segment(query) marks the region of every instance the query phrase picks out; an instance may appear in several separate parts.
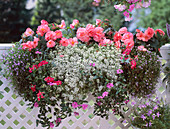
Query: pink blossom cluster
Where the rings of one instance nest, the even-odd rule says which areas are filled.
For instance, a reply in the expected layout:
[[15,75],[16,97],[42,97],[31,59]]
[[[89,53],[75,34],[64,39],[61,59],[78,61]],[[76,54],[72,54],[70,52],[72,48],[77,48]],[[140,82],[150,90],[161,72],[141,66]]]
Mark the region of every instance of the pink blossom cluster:
[[79,24],[79,21],[76,19],[74,19],[72,24],[70,24],[70,28],[73,29],[75,29],[73,28]]
[[34,32],[31,28],[27,28],[23,35],[24,37],[33,36]]
[[51,86],[54,85],[61,85],[62,83],[60,80],[56,81],[53,80],[55,79],[51,77],[47,77],[44,79],[47,83],[48,84]]
[[148,2],[146,2],[143,0],[126,0],[129,4],[128,8],[126,5],[120,5],[122,4],[116,5],[114,5],[115,9],[118,9],[120,11],[125,11],[123,13],[125,17],[125,21],[130,21],[134,18],[130,17],[130,13],[136,8],[146,7],[144,8],[146,8],[150,6],[151,2],[151,0],[148,0]]
[[39,102],[40,100],[40,98],[44,98],[43,93],[44,95],[44,92],[40,92],[40,90],[38,94],[37,92],[37,98]]
[[[109,92],[106,91],[102,93],[102,96],[99,96],[96,98],[101,99],[102,99],[106,97],[107,95],[108,97]],[[109,83],[105,86],[110,89],[110,88],[114,87],[113,83]]]
[[79,105],[78,104],[77,102],[73,102],[72,105],[72,106],[74,109],[78,107],[82,107],[83,110],[85,110],[89,107],[88,106],[87,104],[83,104]]
[[[125,49],[123,49],[123,53],[122,53],[125,59],[126,60],[130,58],[127,57],[127,55],[129,55],[131,51],[134,46],[134,42],[133,38],[134,38],[132,33],[128,32],[126,27],[121,27],[123,28],[119,29],[119,31],[115,33],[114,38],[114,40],[115,44],[114,44],[117,49],[119,49],[121,47],[125,47]],[[131,60],[131,69],[134,69],[136,66],[136,60],[134,59],[130,59]],[[118,70],[117,71],[118,74],[124,71]],[[121,43],[122,41],[123,43],[123,44]],[[122,58],[123,60],[123,57]]]
[[148,27],[147,31],[146,29],[144,33],[138,29],[136,29],[137,34],[136,35],[138,40],[142,40],[142,41],[146,42],[151,39],[154,35],[154,33],[157,37],[157,33],[158,33],[163,36],[165,35],[164,31],[160,30],[162,29],[157,29],[155,30],[149,27]]
[[[118,49],[122,46],[126,46],[126,49],[131,50],[133,47],[134,46],[133,35],[132,33],[128,32],[126,27],[121,28],[118,32],[115,33],[114,37],[115,47]],[[123,42],[123,43],[121,46],[121,42]]]
[[76,37],[72,38],[70,38],[68,39],[63,37],[60,41],[61,42],[59,42],[61,46],[65,46],[65,47],[69,45],[74,46],[76,44],[78,44],[78,41]]
[[45,60],[43,61],[41,61],[38,65],[34,65],[31,67],[29,67],[29,71],[31,74],[33,70],[37,69],[42,66],[47,64],[49,63]]
[[32,41],[28,41],[25,43],[20,44],[22,45],[22,49],[28,49],[30,52],[34,47],[35,49],[38,45],[39,38],[34,37],[34,40]]
[[78,28],[77,33],[77,38],[83,42],[90,42],[88,41],[92,39],[92,38],[97,42],[99,42],[104,38],[105,34],[103,32],[104,29],[101,27],[95,27],[95,26],[91,24],[87,24],[86,28]]
[[[55,120],[56,124],[62,123],[61,122],[62,119],[61,118],[57,118],[56,122]],[[54,128],[54,123],[50,122],[50,128]]]

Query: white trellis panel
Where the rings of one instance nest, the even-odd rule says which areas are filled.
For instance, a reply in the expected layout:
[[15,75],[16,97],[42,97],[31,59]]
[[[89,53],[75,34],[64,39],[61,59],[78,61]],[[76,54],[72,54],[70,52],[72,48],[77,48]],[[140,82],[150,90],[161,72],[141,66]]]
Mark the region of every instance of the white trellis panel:
[[[0,91],[3,91],[3,93],[0,93],[0,129],[44,129],[44,128],[40,126],[36,127],[36,119],[38,112],[38,108],[31,109],[27,106],[28,102],[25,102],[21,97],[16,95],[16,93],[14,93],[13,88],[9,85],[9,81],[4,79],[1,75],[0,80],[2,80],[4,84],[0,86]],[[125,124],[120,123],[123,119],[121,117],[110,114],[110,116],[108,120],[104,119],[100,117],[96,116],[93,115],[93,109],[94,109],[93,105],[95,101],[96,100],[92,97],[94,96],[89,95],[87,99],[89,103],[88,109],[85,111],[81,110],[81,109],[76,111],[79,112],[80,116],[81,117],[77,118],[74,115],[63,120],[59,127],[53,129],[133,129],[132,127],[128,127],[131,125],[129,123]],[[161,78],[160,81],[157,86],[157,92],[156,92],[159,97],[164,97],[162,98],[167,99],[167,103],[170,103],[170,95],[168,90],[165,90],[166,84],[162,84]],[[129,120],[128,116],[131,114],[132,107],[130,101],[128,104],[129,109],[130,110],[125,113],[125,117],[128,122]],[[10,44],[8,47],[4,45],[2,47],[0,44],[0,53],[5,53],[6,49],[10,49]],[[1,55],[0,58],[1,60]],[[137,101],[139,100],[134,100]]]

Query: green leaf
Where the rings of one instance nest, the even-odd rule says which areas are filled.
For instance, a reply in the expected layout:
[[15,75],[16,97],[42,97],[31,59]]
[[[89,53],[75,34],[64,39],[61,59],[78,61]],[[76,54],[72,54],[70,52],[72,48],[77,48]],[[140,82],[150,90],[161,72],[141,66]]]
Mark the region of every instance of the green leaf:
[[3,83],[0,79],[0,87]]
[[36,126],[37,128],[39,124],[39,120],[36,120]]

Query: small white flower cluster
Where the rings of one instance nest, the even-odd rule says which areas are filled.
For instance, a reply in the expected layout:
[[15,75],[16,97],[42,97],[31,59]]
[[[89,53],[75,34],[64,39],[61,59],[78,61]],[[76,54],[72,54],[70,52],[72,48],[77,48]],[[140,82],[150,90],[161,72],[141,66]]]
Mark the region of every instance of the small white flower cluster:
[[117,79],[116,70],[121,68],[120,61],[120,51],[117,50],[113,45],[109,46],[98,46],[97,44],[90,47],[88,48],[87,46],[83,45],[75,45],[74,47],[70,46],[65,47],[61,46],[56,46],[57,52],[50,53],[53,58],[52,62],[56,65],[52,68],[51,77],[53,77],[62,81],[64,81],[64,85],[65,97],[69,99],[70,100],[74,98],[75,100],[75,97],[82,98],[82,93],[88,93],[91,91],[87,87],[91,87],[97,88],[100,92],[105,86],[101,82],[101,77],[100,79],[97,77],[101,76],[106,79],[114,81]]

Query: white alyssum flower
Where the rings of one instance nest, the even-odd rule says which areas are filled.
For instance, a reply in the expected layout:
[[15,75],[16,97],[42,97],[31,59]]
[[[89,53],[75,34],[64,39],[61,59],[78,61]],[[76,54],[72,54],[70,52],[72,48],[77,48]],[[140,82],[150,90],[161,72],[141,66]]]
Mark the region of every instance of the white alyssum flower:
[[[53,52],[49,55],[54,59],[50,61],[56,65],[52,68],[51,73],[51,77],[53,77],[62,81],[65,91],[64,97],[65,96],[70,100],[74,99],[77,97],[82,97],[81,94],[84,93],[88,94],[89,92],[88,88],[92,88],[97,89],[100,91],[104,88],[106,87],[103,83],[103,82],[101,78],[98,77],[102,77],[111,81],[109,82],[116,82],[117,79],[116,70],[121,68],[120,61],[119,63],[120,55],[120,51],[117,51],[117,50],[113,45],[104,47],[102,45],[102,47],[94,45],[93,46],[89,48],[86,46],[80,46],[76,45],[72,47],[70,46],[66,47],[62,46],[56,46],[56,51]],[[60,55],[65,55],[62,57],[58,56]]]

